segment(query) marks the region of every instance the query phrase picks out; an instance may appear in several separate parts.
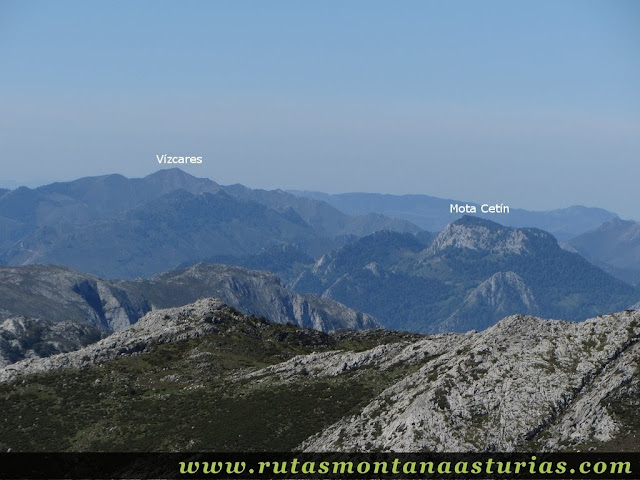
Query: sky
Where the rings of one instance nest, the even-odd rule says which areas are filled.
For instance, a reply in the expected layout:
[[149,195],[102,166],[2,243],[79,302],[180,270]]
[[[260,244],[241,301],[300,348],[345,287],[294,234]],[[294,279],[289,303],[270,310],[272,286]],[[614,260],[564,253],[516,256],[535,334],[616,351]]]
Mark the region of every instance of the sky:
[[577,204],[607,208],[626,218],[640,219],[640,2],[635,0],[437,1],[322,0],[296,1],[61,1],[0,0],[0,186],[35,185],[109,173],[140,177],[166,167],[157,163],[156,155],[203,156],[203,164],[184,166],[186,172],[224,184],[241,183],[251,188],[422,194],[543,211]]

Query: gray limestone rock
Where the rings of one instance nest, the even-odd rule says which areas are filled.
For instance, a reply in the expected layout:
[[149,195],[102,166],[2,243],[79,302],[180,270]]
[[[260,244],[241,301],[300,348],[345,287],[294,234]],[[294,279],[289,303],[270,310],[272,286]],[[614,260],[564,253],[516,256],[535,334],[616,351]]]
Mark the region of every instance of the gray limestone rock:
[[[596,318],[580,323],[547,320],[526,316],[511,316],[482,333],[442,336],[445,352],[435,357],[426,356],[423,366],[376,397],[357,414],[342,419],[303,443],[300,447],[310,451],[354,450],[417,451],[508,451],[520,449],[537,440],[539,449],[555,449],[594,440],[607,440],[616,434],[618,428],[612,414],[602,405],[604,400],[638,373],[640,312],[628,312]],[[328,356],[319,360],[329,369],[339,360]],[[416,342],[416,353],[434,341],[430,339]],[[322,365],[306,365],[307,371],[323,371]]]

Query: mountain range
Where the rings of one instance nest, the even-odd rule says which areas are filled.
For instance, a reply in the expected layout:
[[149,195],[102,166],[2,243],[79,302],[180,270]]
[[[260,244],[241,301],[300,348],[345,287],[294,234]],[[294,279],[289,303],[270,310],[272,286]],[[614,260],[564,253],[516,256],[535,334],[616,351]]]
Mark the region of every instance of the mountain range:
[[323,202],[299,198],[281,191],[250,190],[239,185],[224,187],[208,179],[195,178],[179,169],[166,169],[142,178],[129,179],[119,175],[84,178],[70,182],[55,183],[32,189],[24,187],[0,193],[0,263],[14,266],[38,263],[63,265],[106,278],[132,278],[156,274],[187,262],[195,262],[217,255],[240,256],[259,252],[263,248],[281,244],[296,244],[306,253],[316,257],[341,243],[341,236],[365,235],[381,229],[418,232],[419,228],[405,221],[372,214],[356,217],[348,216]]
[[[261,250],[291,244],[315,259],[346,242],[384,229],[417,234],[437,232],[462,215],[450,213],[450,204],[463,202],[421,195],[346,194],[332,195],[315,192],[293,192],[257,190],[238,185],[223,186],[209,179],[195,177],[177,168],[160,170],[143,178],[129,178],[115,174],[54,183],[32,189],[24,187],[0,190],[0,264],[19,265],[38,263],[55,263],[107,278],[132,278],[152,275],[176,267],[216,258],[239,258],[258,254]],[[511,208],[510,214],[486,217],[511,227],[535,227],[549,232],[564,242],[618,217],[603,209],[575,206],[543,213]]]
[[508,317],[483,332],[427,336],[378,330],[326,333],[271,322],[242,314],[211,297],[179,308],[151,311],[133,326],[77,351],[42,359],[27,359],[0,369],[0,406],[5,421],[0,422],[0,449],[18,451],[406,451],[550,451],[565,450],[638,451],[638,396],[640,392],[640,313],[627,311],[574,323],[520,315]]
[[224,186],[170,168],[137,180],[113,175],[0,192],[0,293],[0,450],[31,451],[444,451],[637,450],[639,388],[640,290],[631,284],[640,279],[639,226],[603,210],[577,207],[549,212],[516,211],[499,217],[504,226],[477,215],[457,218],[448,213],[449,201],[432,197],[304,194],[250,189],[241,185]]
[[638,290],[606,273],[577,254],[561,249],[553,235],[534,228],[514,229],[481,218],[466,216],[446,226],[429,245],[412,235],[395,232],[380,232],[358,239],[325,255],[299,275],[290,286],[297,292],[310,292],[337,300],[356,309],[370,313],[380,320],[387,328],[424,332],[441,332],[483,330],[507,315],[521,313],[573,320],[581,320],[590,316],[628,308],[640,299]]
[[[637,224],[614,218],[597,228],[569,240],[562,249],[552,234],[535,228],[511,228],[477,216],[464,216],[445,226],[438,234],[426,231],[405,220],[380,215],[390,204],[424,214],[439,222],[434,209],[447,213],[432,197],[328,196],[351,204],[379,210],[358,216],[347,215],[320,199],[298,196],[282,191],[253,190],[241,185],[222,186],[208,179],[196,178],[178,169],[166,169],[136,180],[113,175],[0,192],[0,223],[7,227],[0,236],[1,257],[6,264],[23,267],[0,269],[0,318],[35,318],[56,323],[65,320],[81,322],[108,333],[127,327],[153,308],[177,307],[213,294],[239,310],[278,322],[290,322],[327,331],[343,328],[368,328],[383,325],[387,328],[419,332],[460,332],[486,329],[504,317],[516,313],[574,320],[628,308],[640,300],[639,290],[609,275],[633,274],[638,235]],[[614,214],[600,210],[578,207],[551,212],[513,212],[499,218],[517,222],[519,218],[575,232]],[[72,269],[41,267],[34,264],[57,264]]]
[[511,207],[508,214],[499,215],[481,212],[480,203],[441,198],[425,195],[396,195],[372,193],[358,193],[328,194],[320,192],[291,190],[290,193],[300,197],[321,200],[350,215],[364,215],[373,212],[395,218],[409,221],[427,231],[436,232],[465,214],[450,211],[450,205],[469,205],[476,208],[478,217],[496,221],[502,225],[514,227],[532,227],[551,232],[559,241],[564,241],[590,230],[607,221],[618,218],[616,214],[600,208],[579,206],[579,205],[547,211],[530,211]]
[[634,285],[640,284],[640,223],[636,222],[617,219],[613,219],[593,229],[573,238],[564,244],[565,248],[578,253],[614,276]]

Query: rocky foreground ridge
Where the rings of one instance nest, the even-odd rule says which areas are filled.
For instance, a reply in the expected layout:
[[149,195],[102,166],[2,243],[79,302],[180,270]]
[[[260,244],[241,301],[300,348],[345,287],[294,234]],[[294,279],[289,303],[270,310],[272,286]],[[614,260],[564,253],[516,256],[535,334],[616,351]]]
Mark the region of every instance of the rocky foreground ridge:
[[640,312],[628,311],[623,313],[603,316],[578,323],[542,319],[520,315],[508,317],[482,333],[428,337],[408,346],[412,354],[409,361],[419,361],[420,368],[380,394],[358,413],[343,419],[304,442],[302,446],[308,450],[362,450],[509,451],[529,448],[532,444],[545,449],[560,449],[592,442],[607,442],[626,432],[610,407],[620,401],[638,405]]
[[[151,312],[131,327],[80,350],[43,359],[28,359],[0,369],[0,408],[7,416],[0,426],[0,448],[28,449],[47,448],[29,436],[30,429],[52,437],[63,449],[167,449],[355,451],[483,451],[638,448],[636,437],[640,426],[636,418],[640,388],[640,311],[628,311],[594,318],[578,323],[519,315],[508,317],[486,331],[463,334],[417,335],[376,330],[328,334],[245,316],[216,299],[207,299],[182,307]],[[51,425],[62,424],[71,430],[65,434]],[[70,405],[70,412],[61,412],[55,405]]]
[[0,369],[0,382],[10,381],[18,376],[41,372],[47,372],[63,368],[73,367],[80,368],[128,355],[147,352],[155,345],[183,340],[218,331],[214,324],[221,315],[242,316],[218,299],[209,298],[187,306],[150,312],[129,328],[115,333],[104,339],[75,351],[43,358],[29,358]]

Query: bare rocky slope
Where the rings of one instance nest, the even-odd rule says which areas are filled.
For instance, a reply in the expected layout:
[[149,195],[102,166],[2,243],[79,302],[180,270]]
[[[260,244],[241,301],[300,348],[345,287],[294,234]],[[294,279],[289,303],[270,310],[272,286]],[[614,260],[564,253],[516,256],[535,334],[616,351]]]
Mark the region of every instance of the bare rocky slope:
[[312,295],[299,295],[285,288],[277,277],[267,272],[253,271],[238,267],[199,264],[183,270],[168,272],[147,280],[141,279],[129,282],[110,281],[56,266],[31,265],[20,267],[0,267],[0,321],[7,320],[0,328],[0,364],[13,362],[26,357],[44,357],[55,353],[73,350],[98,339],[102,335],[126,329],[152,309],[181,306],[209,296],[218,296],[231,306],[278,323],[290,323],[323,331],[376,328],[381,326],[372,316],[358,312],[333,300]]
[[300,295],[286,288],[278,277],[268,272],[247,270],[241,267],[200,263],[185,269],[169,271],[151,278],[118,282],[126,291],[148,300],[154,308],[162,308],[184,305],[208,296],[220,297],[224,302],[249,314],[262,316],[276,323],[293,323],[299,326],[327,332],[342,329],[355,329],[380,328],[381,324],[372,316],[349,308],[334,300],[313,295]]
[[[302,449],[310,451],[523,451],[571,449],[638,449],[637,409],[640,390],[640,312],[634,310],[603,316],[577,323],[519,315],[508,317],[482,333],[422,335],[377,331],[330,334],[274,324],[242,315],[216,299],[205,299],[184,307],[150,312],[137,324],[81,350],[44,359],[27,359],[0,370],[0,406],[10,420],[0,424],[0,447],[43,448],[27,435],[30,427],[56,438],[69,449],[174,449],[253,450]],[[50,402],[75,405],[79,413],[63,413]],[[185,431],[165,419],[179,414]],[[55,429],[56,422],[67,422],[67,434]],[[28,429],[16,418],[30,414]],[[99,425],[95,421],[96,411],[103,415]]]
[[85,325],[70,321],[54,322],[36,318],[18,317],[12,317],[0,322],[0,368],[26,358],[36,358],[45,357],[59,353],[74,351],[101,339],[104,333],[91,325]]
[[113,332],[127,327],[150,310],[148,303],[142,299],[134,297],[113,283],[90,275],[77,272],[64,267],[37,265],[29,265],[20,267],[8,267],[0,266],[0,320],[18,316],[43,319],[52,322],[70,321],[92,325],[105,332]]
[[148,351],[155,345],[163,343],[180,341],[217,331],[214,324],[221,313],[240,316],[240,314],[232,311],[217,298],[204,299],[187,306],[150,312],[135,324],[126,329],[79,350],[46,358],[30,358],[5,367],[0,373],[0,381],[9,381],[17,376],[71,367],[81,367],[103,362],[122,356]]
[[302,446],[307,450],[478,451],[507,451],[531,448],[556,449],[606,442],[628,434],[627,425],[615,415],[617,395],[634,405],[638,404],[637,393],[630,397],[628,391],[638,392],[640,313],[629,311],[620,314],[603,316],[580,323],[546,320],[528,316],[511,316],[482,333],[429,337],[410,346],[412,360],[422,358],[419,369],[380,394],[358,413],[343,419],[304,442]]

